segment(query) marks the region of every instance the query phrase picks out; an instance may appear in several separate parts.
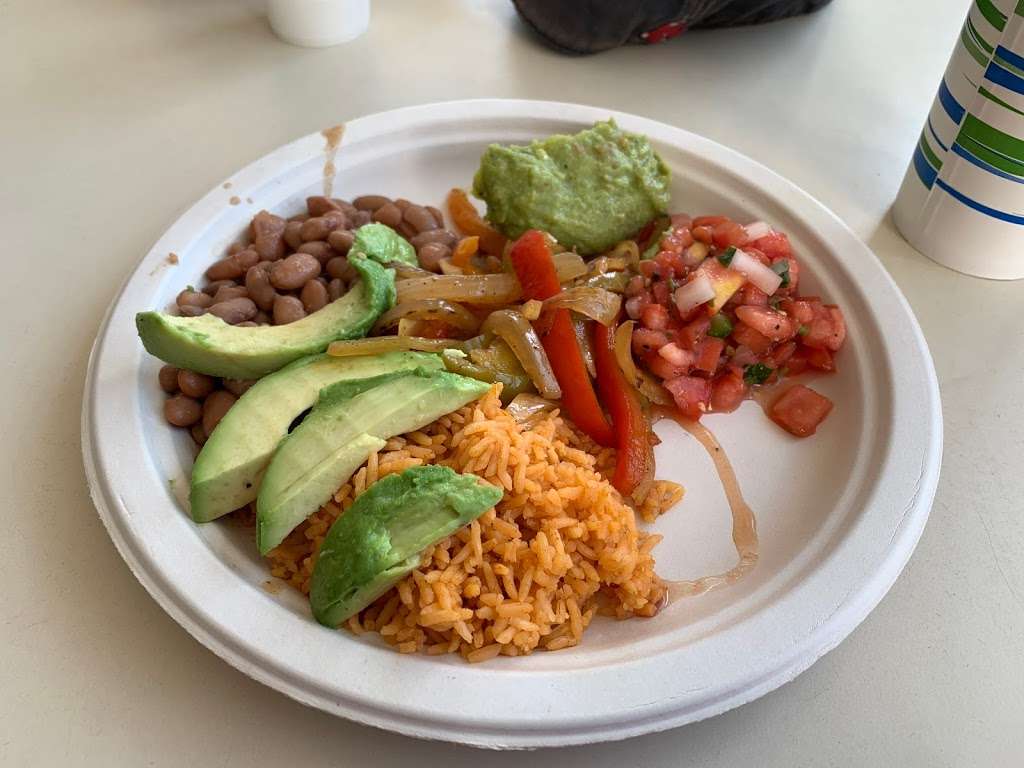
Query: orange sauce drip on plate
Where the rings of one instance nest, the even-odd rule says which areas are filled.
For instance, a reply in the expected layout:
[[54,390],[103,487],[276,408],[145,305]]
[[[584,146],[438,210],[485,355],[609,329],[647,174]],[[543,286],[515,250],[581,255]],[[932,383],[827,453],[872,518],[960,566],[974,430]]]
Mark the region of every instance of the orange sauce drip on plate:
[[668,581],[668,598],[670,602],[681,597],[694,597],[715,589],[736,583],[748,574],[756,565],[758,558],[758,539],[754,512],[744,499],[734,471],[722,447],[712,433],[701,422],[685,419],[673,409],[657,408],[653,419],[671,418],[699,442],[711,458],[716,469],[730,508],[732,517],[732,537],[739,559],[737,564],[726,572],[690,580]]
[[335,160],[337,152],[343,137],[345,128],[344,123],[324,129],[321,133],[326,140],[325,151],[326,158],[323,173],[323,196],[332,197],[333,183],[336,171]]

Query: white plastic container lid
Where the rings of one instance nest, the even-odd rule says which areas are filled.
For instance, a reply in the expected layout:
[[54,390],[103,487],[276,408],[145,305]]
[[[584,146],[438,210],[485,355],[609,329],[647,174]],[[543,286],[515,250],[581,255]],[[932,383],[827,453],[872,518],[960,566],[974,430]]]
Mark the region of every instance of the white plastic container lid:
[[268,15],[270,24],[275,33],[285,42],[304,47],[326,47],[349,41],[363,34],[368,28],[370,12],[370,0],[268,0]]

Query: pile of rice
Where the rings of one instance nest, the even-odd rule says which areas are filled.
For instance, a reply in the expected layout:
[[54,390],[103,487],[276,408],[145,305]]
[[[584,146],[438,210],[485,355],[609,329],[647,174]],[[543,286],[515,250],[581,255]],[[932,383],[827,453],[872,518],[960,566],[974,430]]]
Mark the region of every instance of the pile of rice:
[[[605,477],[614,467],[615,451],[599,448],[554,411],[523,427],[501,405],[497,386],[480,399],[418,431],[390,439],[336,494],[333,500],[312,515],[268,556],[273,574],[307,594],[318,550],[332,523],[378,478],[418,465],[436,463],[476,475],[506,491],[503,500],[476,521],[424,552],[420,567],[391,590],[345,624],[353,633],[376,632],[400,652],[459,653],[471,662],[530,653],[533,649],[556,650],[577,644],[596,612],[623,618],[654,615],[665,598],[665,586],[655,573],[651,550],[662,537],[637,530],[636,515]],[[645,519],[652,519],[681,499],[684,490],[676,484],[659,480],[637,507]]]

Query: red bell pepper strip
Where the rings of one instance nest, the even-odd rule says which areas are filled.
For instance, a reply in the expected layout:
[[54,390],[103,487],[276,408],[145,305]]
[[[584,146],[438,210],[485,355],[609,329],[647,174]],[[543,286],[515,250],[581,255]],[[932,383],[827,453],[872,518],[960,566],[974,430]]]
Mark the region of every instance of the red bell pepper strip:
[[597,372],[597,382],[602,401],[608,409],[612,418],[616,441],[617,462],[611,484],[625,496],[631,495],[641,483],[652,478],[655,464],[650,423],[643,411],[640,399],[635,389],[626,378],[616,360],[614,349],[614,329],[595,322],[593,331],[594,345],[594,359]]
[[[599,404],[579,347],[569,312],[566,308],[544,313],[534,326],[537,331],[562,392],[562,406],[569,417],[580,429],[600,445],[608,447],[615,445],[614,434]],[[512,246],[509,257],[520,283],[524,298],[542,301],[560,292],[560,286],[546,235],[538,230],[530,230],[523,234]]]

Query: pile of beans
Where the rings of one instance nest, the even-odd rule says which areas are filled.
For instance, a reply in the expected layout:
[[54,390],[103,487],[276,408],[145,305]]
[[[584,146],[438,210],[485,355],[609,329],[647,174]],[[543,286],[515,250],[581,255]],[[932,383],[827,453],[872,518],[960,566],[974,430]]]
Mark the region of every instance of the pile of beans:
[[[458,237],[445,228],[443,214],[436,207],[416,205],[405,199],[392,200],[381,195],[365,195],[349,201],[321,196],[307,197],[307,212],[285,219],[263,210],[250,221],[248,244],[233,243],[225,256],[205,270],[206,285],[198,289],[190,287],[178,294],[176,302],[181,316],[213,314],[232,326],[285,325],[310,315],[345,294],[359,274],[349,265],[347,257],[356,229],[372,221],[393,227],[415,247],[421,267],[437,273],[441,260],[450,256]],[[171,396],[165,403],[165,419],[174,426],[189,428],[196,443],[202,445],[227,410],[253,382],[215,378],[165,365],[160,372],[160,386]]]

